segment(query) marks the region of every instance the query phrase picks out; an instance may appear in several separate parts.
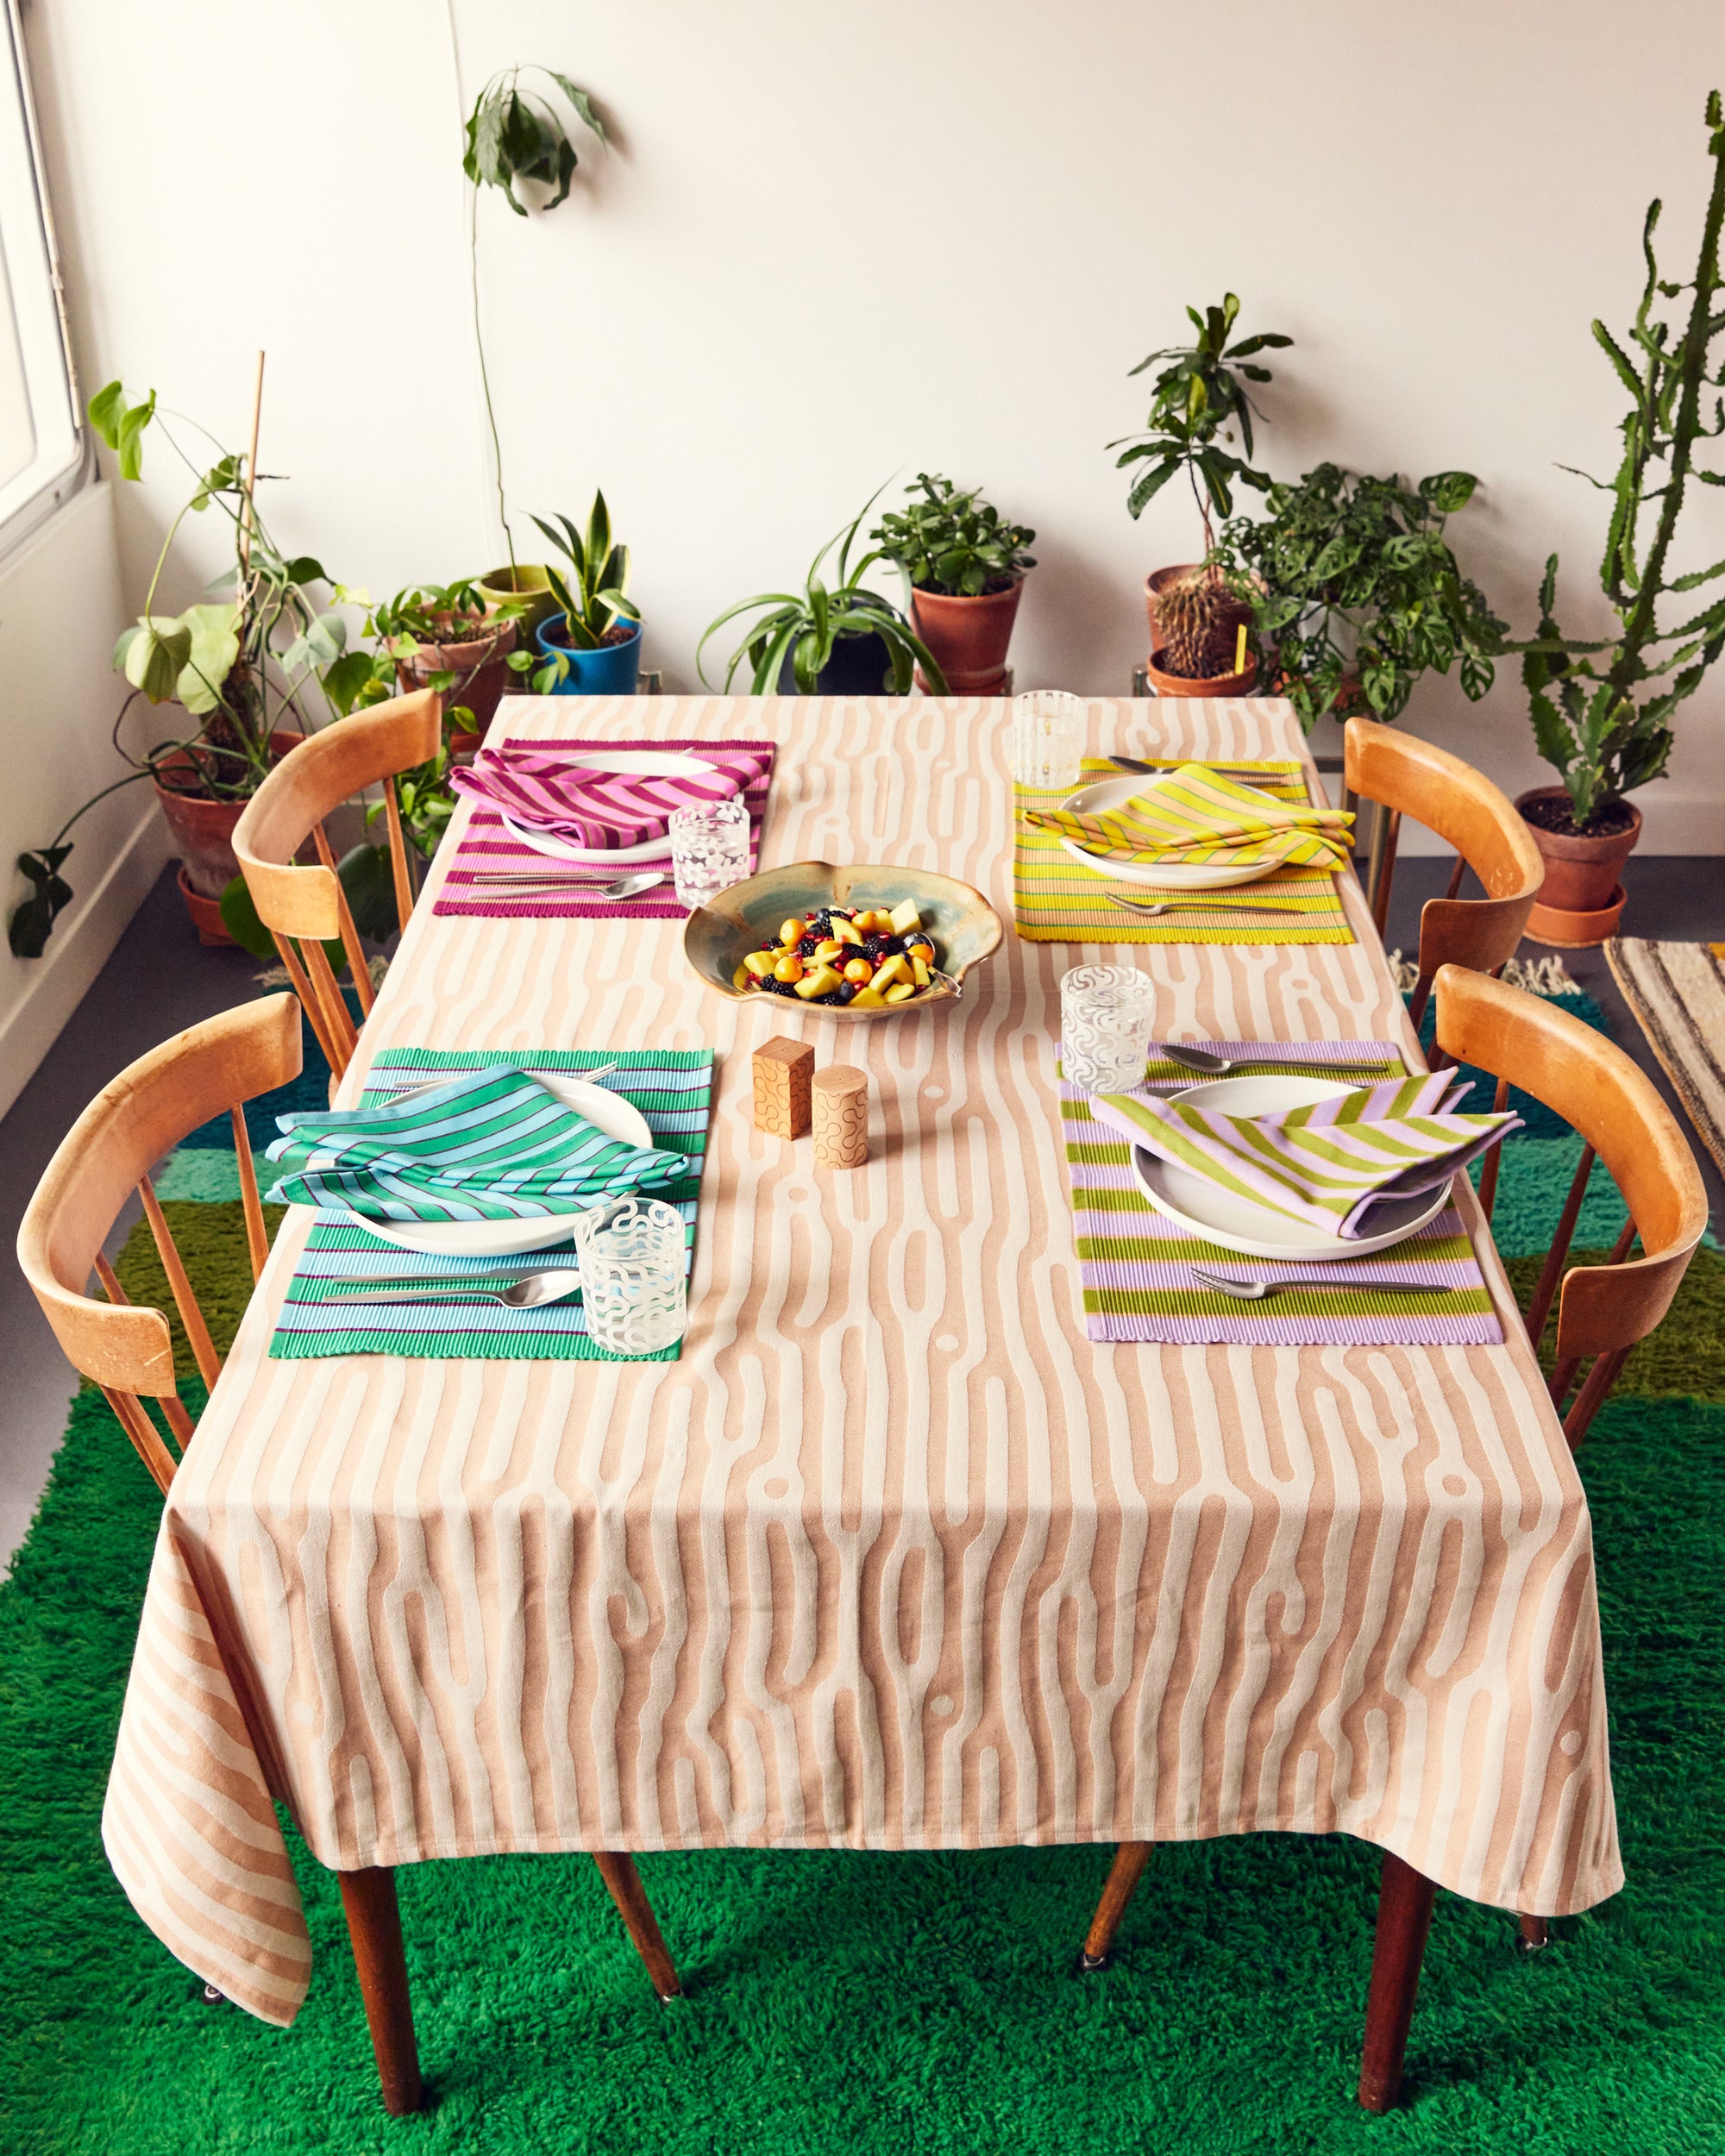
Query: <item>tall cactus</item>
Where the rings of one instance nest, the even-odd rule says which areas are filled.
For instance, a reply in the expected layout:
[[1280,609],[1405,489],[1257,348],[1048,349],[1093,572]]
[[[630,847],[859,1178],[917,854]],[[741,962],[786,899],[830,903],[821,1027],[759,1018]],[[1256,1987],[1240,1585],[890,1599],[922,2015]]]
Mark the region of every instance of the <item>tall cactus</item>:
[[1167,673],[1191,679],[1211,679],[1234,672],[1239,624],[1250,618],[1250,611],[1228,586],[1220,568],[1202,566],[1170,582],[1156,595],[1156,628],[1161,652],[1159,663]]

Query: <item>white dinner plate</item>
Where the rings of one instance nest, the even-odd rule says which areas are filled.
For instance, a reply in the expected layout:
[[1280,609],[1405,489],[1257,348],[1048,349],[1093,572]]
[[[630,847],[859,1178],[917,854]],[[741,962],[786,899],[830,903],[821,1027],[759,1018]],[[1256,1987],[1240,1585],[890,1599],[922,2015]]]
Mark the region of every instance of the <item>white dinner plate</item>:
[[[1384,1205],[1376,1216],[1387,1225],[1372,1235],[1355,1238],[1323,1234],[1294,1219],[1223,1189],[1207,1178],[1133,1146],[1133,1174],[1155,1210],[1220,1246],[1249,1256],[1287,1262],[1337,1263],[1381,1252],[1408,1238],[1437,1217],[1452,1200],[1448,1181],[1436,1194],[1421,1194]],[[1319,1078],[1271,1075],[1224,1078],[1185,1089],[1171,1097],[1195,1106],[1245,1118],[1307,1105],[1354,1089]]]
[[[1235,887],[1259,880],[1283,864],[1272,862],[1250,867],[1199,864],[1151,864],[1111,861],[1087,850],[1072,839],[1063,837],[1061,843],[1069,857],[1096,873],[1153,889],[1174,892],[1215,890]],[[1153,782],[1142,774],[1101,780],[1082,789],[1061,805],[1075,814],[1093,815],[1120,808]]]
[[[568,1240],[574,1213],[565,1213],[526,1219],[465,1223],[412,1224],[356,1218],[356,1224],[379,1238],[408,1250],[435,1257],[507,1257],[539,1250]],[[606,1137],[649,1150],[655,1143],[649,1126],[635,1106],[600,1084],[568,1074],[535,1071],[530,1074],[566,1106],[581,1114]]]
[[[668,834],[624,848],[582,849],[499,811],[505,826],[523,846],[550,857],[580,862],[624,865],[667,859],[671,850]],[[712,772],[717,768],[709,761],[677,751],[619,750],[584,752],[568,760],[575,767],[643,776],[693,776]]]

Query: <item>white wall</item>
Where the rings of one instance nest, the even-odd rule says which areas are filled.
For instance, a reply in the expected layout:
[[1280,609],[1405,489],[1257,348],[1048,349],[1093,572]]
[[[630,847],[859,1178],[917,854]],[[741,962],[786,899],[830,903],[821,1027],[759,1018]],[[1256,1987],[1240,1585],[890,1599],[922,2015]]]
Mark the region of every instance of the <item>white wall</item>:
[[[1134,526],[1104,444],[1142,417],[1132,362],[1181,332],[1182,303],[1242,293],[1245,325],[1295,335],[1265,402],[1261,459],[1288,476],[1327,456],[1374,471],[1471,467],[1487,486],[1452,530],[1465,563],[1524,631],[1544,555],[1560,549],[1576,632],[1595,626],[1603,499],[1558,464],[1610,470],[1622,400],[1587,324],[1633,309],[1645,201],[1664,192],[1670,269],[1686,275],[1708,173],[1700,106],[1724,62],[1708,0],[1543,9],[1473,0],[1427,10],[1353,0],[1203,10],[1078,0],[879,0],[864,10],[781,0],[636,0],[622,8],[458,0],[459,91],[442,7],[406,3],[58,0],[30,18],[89,381],[118,372],[240,442],[255,346],[271,354],[262,458],[279,534],[373,591],[486,566],[501,550],[486,478],[467,304],[458,116],[493,66],[540,57],[592,87],[618,125],[619,151],[584,163],[575,199],[545,219],[516,220],[494,196],[480,206],[486,319],[508,471],[520,507],[580,509],[601,481],[634,551],[650,664],[690,686],[696,636],[724,604],[799,578],[814,548],[888,474],[943,468],[1039,530],[1015,653],[1019,680],[1122,693],[1143,646],[1142,574],[1192,553],[1194,515],[1167,497]],[[1672,777],[1641,797],[1654,850],[1725,848],[1725,667],[1684,711]],[[1513,677],[1476,710],[1441,681],[1420,692],[1410,720],[1517,788],[1543,777]],[[178,493],[158,453],[147,489],[125,489],[122,530],[135,585]],[[1685,553],[1697,562],[1725,555],[1725,495],[1697,504]],[[172,598],[190,597],[198,530]]]

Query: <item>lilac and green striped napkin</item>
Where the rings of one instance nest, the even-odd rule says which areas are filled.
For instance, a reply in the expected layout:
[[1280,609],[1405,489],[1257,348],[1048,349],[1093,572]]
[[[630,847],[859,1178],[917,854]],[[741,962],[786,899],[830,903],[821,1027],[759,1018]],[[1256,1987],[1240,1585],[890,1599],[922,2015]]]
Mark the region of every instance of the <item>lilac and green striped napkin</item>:
[[[1448,1207],[1416,1236],[1370,1258],[1317,1266],[1251,1258],[1214,1245],[1155,1212],[1133,1175],[1129,1139],[1119,1130],[1094,1118],[1090,1096],[1062,1080],[1061,1106],[1087,1336],[1098,1343],[1317,1344],[1501,1344],[1503,1337],[1490,1294],[1458,1213]],[[1362,1086],[1406,1074],[1398,1049],[1387,1043],[1324,1041],[1299,1043],[1298,1054],[1358,1064]],[[1245,1302],[1201,1287],[1190,1275],[1191,1265],[1298,1284],[1260,1302]],[[1215,1042],[1205,1044],[1266,1073],[1280,1069],[1276,1044]],[[1145,1090],[1165,1094],[1195,1083],[1191,1073],[1151,1054]],[[1432,1297],[1401,1293],[1374,1295],[1365,1280],[1429,1282]]]
[[[483,1302],[345,1307],[337,1315],[322,1299],[335,1288],[405,1276],[476,1286],[540,1270],[577,1269],[571,1242],[522,1256],[496,1258],[434,1257],[407,1251],[370,1233],[348,1211],[320,1210],[286,1292],[269,1355],[285,1360],[369,1352],[438,1358],[612,1360],[590,1338],[578,1289],[569,1300],[527,1311]],[[400,1048],[381,1051],[369,1075],[363,1106],[376,1108],[435,1072],[580,1072],[613,1062],[619,1067],[604,1082],[641,1111],[652,1132],[656,1154],[681,1156],[681,1175],[655,1186],[650,1194],[679,1209],[691,1258],[712,1084],[711,1050],[436,1051]],[[681,1350],[675,1344],[656,1356],[630,1360],[674,1361]]]

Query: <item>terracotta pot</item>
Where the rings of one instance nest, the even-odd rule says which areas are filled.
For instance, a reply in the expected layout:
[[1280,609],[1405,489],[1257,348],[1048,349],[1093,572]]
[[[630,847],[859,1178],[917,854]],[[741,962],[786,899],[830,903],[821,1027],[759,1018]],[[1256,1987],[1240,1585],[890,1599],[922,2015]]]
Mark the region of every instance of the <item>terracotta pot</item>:
[[494,715],[499,699],[514,680],[505,662],[517,642],[518,625],[511,621],[467,639],[421,644],[411,650],[392,650],[399,686],[405,693],[427,686],[432,675],[446,670],[457,675],[456,685],[445,693],[447,705],[464,705],[474,715],[476,736],[482,739]]
[[1209,678],[1190,677],[1166,673],[1157,662],[1166,655],[1156,649],[1147,663],[1146,670],[1152,693],[1159,697],[1182,698],[1237,698],[1252,695],[1257,678],[1257,659],[1252,657],[1242,671]]
[[[202,942],[214,944],[232,942],[220,921],[219,901],[224,888],[241,873],[232,844],[233,831],[246,805],[243,800],[221,801],[181,793],[155,779],[154,789],[168,827],[176,857],[181,862],[179,884]],[[279,730],[272,736],[272,749],[277,763],[299,743],[300,734]],[[191,757],[182,750],[162,761],[161,770],[169,774],[194,769]]]
[[[1022,592],[1023,580],[1019,577],[1005,590],[970,597],[913,589],[911,605],[913,628],[942,669],[950,693],[956,696],[988,696],[1001,693],[1005,683],[1007,655]],[[926,689],[919,668],[918,685]]]
[[[1642,831],[1642,815],[1633,805],[1626,803],[1633,820],[1627,830],[1597,836],[1570,835],[1546,830],[1531,821],[1527,826],[1546,862],[1546,875],[1525,931],[1531,938],[1565,948],[1591,948],[1615,934],[1625,902],[1621,874]],[[1547,787],[1527,791],[1516,799],[1518,810],[1537,801],[1568,799],[1562,787]]]

